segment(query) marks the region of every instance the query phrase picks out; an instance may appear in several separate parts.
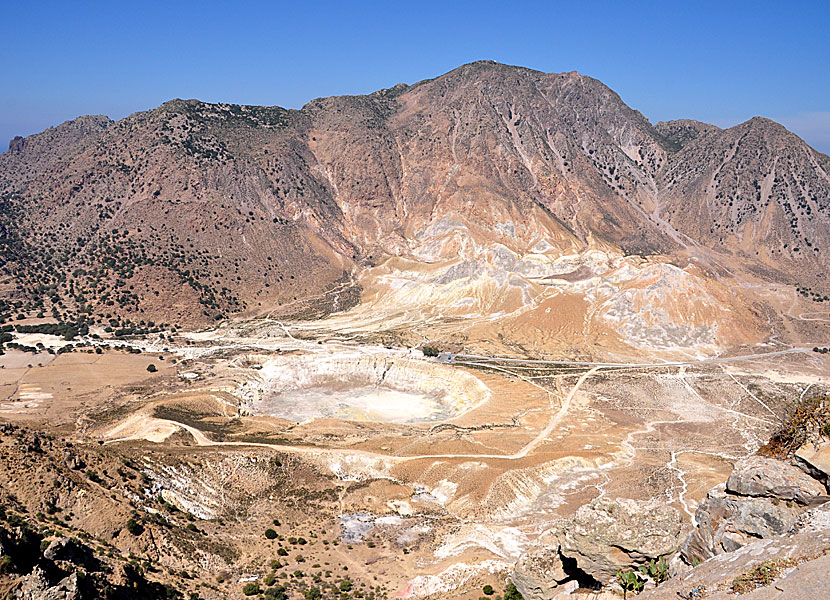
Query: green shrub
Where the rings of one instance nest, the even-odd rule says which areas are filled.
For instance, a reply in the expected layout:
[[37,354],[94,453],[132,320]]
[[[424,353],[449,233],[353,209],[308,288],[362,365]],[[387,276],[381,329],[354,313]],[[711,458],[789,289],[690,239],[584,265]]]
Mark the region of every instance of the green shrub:
[[503,598],[503,600],[525,600],[512,581],[507,584]]
[[661,557],[657,560],[651,559],[647,565],[640,566],[639,569],[642,574],[649,577],[658,585],[666,581],[669,576],[669,566],[664,557]]
[[151,373],[153,373],[157,372],[158,369],[157,369],[156,365],[151,363],[147,367],[147,371]]
[[144,532],[144,528],[142,524],[134,518],[130,518],[126,524],[126,528],[129,533],[135,536],[139,536]]
[[624,598],[627,597],[627,593],[631,591],[638,595],[643,590],[645,581],[638,576],[634,571],[618,571],[616,575],[617,581],[624,593]]
[[271,587],[265,590],[264,594],[266,599],[273,600],[287,600],[286,588],[282,586],[274,586],[276,587]]
[[489,584],[484,586],[482,591],[485,595],[489,596],[493,595],[495,591],[493,587]]
[[432,357],[436,357],[441,353],[438,347],[430,345],[426,345],[422,347],[423,356]]
[[264,534],[267,539],[272,540],[277,538],[277,533],[274,529],[270,528],[269,528],[265,530]]
[[261,589],[259,583],[255,582],[249,582],[243,586],[242,593],[247,596],[252,596],[261,593]]

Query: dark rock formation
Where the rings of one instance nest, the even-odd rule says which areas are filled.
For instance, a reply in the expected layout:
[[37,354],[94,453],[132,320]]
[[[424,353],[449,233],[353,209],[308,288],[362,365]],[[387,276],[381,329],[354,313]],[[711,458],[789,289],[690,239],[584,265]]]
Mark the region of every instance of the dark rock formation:
[[11,140],[9,142],[9,149],[8,149],[10,153],[19,154],[23,151],[24,143],[24,138],[21,136],[16,136]]

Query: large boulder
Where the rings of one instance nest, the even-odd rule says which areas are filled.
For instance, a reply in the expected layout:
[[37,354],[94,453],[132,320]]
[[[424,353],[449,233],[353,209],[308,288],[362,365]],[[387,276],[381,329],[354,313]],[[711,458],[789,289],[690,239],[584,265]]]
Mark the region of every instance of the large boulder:
[[758,539],[765,539],[785,534],[793,528],[801,515],[811,506],[819,505],[829,500],[823,485],[800,469],[787,462],[759,456],[754,456],[737,462],[726,483],[715,487],[698,507],[696,515],[696,528],[684,543],[681,555],[687,563],[692,564],[703,561],[720,554],[732,552]]
[[618,571],[635,568],[661,556],[673,555],[681,546],[682,518],[678,510],[663,503],[625,499],[597,500],[580,508],[556,528],[542,536],[518,561],[511,578],[526,600],[548,600],[561,591],[561,587],[573,582],[589,587],[612,583]]
[[726,484],[726,490],[731,493],[746,496],[778,498],[784,500],[792,500],[804,505],[814,503],[826,494],[824,486],[800,469],[788,463],[779,460],[758,456],[754,456],[737,462]]
[[[644,591],[636,600],[677,600],[681,598],[705,598],[709,600],[823,600],[830,597],[830,578],[826,577],[830,564],[830,507],[829,503],[803,513],[795,527],[783,535],[753,541],[734,552],[724,553],[704,562],[681,577],[673,577],[655,589]],[[735,579],[750,572],[765,562],[773,565],[780,564],[780,571],[768,585],[759,580],[757,589],[741,595],[734,593],[732,586]]]
[[731,552],[755,540],[784,534],[795,525],[803,508],[791,506],[777,499],[738,496],[725,492],[725,486],[720,485],[709,492],[706,499],[699,505],[696,514],[697,526],[684,543],[681,553],[685,561],[692,565],[722,553]]
[[590,574],[597,580],[612,580],[618,570],[647,563],[649,559],[671,554],[680,549],[682,521],[679,511],[665,503],[624,499],[596,501],[579,508],[575,514],[565,522],[559,533],[560,552],[564,557],[576,560],[578,568]]
[[558,551],[559,545],[558,541],[553,533],[549,532],[541,537],[533,546],[520,557],[515,567],[512,577],[513,582],[526,600],[544,600],[552,598],[557,592],[561,590],[560,586],[572,579],[572,574],[567,573],[564,569],[561,556]]
[[33,570],[24,580],[16,595],[17,600],[85,600],[93,597],[82,594],[79,585],[79,577],[76,571],[56,581],[52,581],[54,576],[40,566],[36,566]]

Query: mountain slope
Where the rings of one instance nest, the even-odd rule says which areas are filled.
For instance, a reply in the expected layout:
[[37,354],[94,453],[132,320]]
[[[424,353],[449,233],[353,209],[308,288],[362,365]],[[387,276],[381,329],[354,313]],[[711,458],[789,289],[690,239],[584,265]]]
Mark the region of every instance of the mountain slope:
[[[551,279],[572,281],[567,290],[604,314],[623,300],[602,297],[599,277],[608,277],[611,262],[615,273],[630,273],[613,285],[636,288],[651,278],[634,263],[620,270],[625,255],[655,255],[654,262],[675,262],[683,295],[712,294],[712,307],[689,332],[729,310],[752,322],[745,303],[712,288],[713,273],[747,273],[827,295],[825,248],[830,248],[830,162],[780,126],[759,118],[726,130],[693,121],[674,121],[654,126],[600,82],[576,73],[551,74],[489,62],[468,64],[439,77],[370,94],[316,99],[298,111],[175,100],[115,123],[103,117],[84,117],[11,144],[0,160],[3,294],[25,309],[52,311],[66,318],[82,311],[96,319],[151,319],[193,326],[232,315],[325,313],[355,305],[362,297],[387,304],[417,302],[425,288],[404,298],[383,283],[396,272],[418,273],[426,264],[446,268],[420,277],[436,306],[448,302],[484,314],[532,309],[553,292]],[[686,302],[649,311],[678,318],[687,313]],[[700,259],[703,272],[687,267],[689,258]]]

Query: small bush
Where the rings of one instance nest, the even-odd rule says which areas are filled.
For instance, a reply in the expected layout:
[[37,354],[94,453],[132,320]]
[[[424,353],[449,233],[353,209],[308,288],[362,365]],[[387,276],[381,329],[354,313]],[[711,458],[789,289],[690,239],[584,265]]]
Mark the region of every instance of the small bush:
[[820,437],[830,435],[830,396],[799,399],[791,403],[781,426],[759,453],[770,456],[784,458],[792,456],[800,447],[809,442],[817,442]]
[[644,588],[645,581],[638,576],[634,571],[618,571],[616,575],[616,579],[624,593],[624,598],[627,597],[627,593],[630,591],[639,594]]
[[282,586],[274,586],[276,587],[271,587],[265,590],[264,594],[266,599],[267,598],[270,600],[287,600],[288,596],[286,593],[286,588]]
[[147,367],[147,371],[151,373],[153,373],[157,372],[158,369],[157,369],[156,365],[151,363]]
[[669,566],[664,557],[661,557],[657,560],[651,559],[649,563],[640,567],[639,569],[642,574],[649,577],[658,585],[666,581],[669,576]]
[[423,356],[432,357],[436,357],[441,353],[438,347],[430,345],[426,345],[422,347]]
[[732,583],[732,592],[743,594],[750,592],[759,587],[768,585],[774,581],[783,569],[796,565],[794,561],[785,559],[767,560],[757,565],[734,579]]
[[503,600],[524,600],[524,598],[513,583],[512,581],[507,583],[503,597]]
[[494,594],[495,592],[494,588],[490,585],[489,584],[484,586],[482,590],[483,592],[486,596],[490,596]]
[[243,586],[242,593],[247,596],[252,596],[257,595],[262,592],[259,583],[255,582],[249,582]]
[[264,534],[267,539],[272,540],[277,538],[277,533],[274,529],[270,528],[269,528],[265,530]]
[[129,533],[135,536],[139,536],[144,532],[144,528],[142,524],[138,521],[131,517],[126,524],[126,528]]

